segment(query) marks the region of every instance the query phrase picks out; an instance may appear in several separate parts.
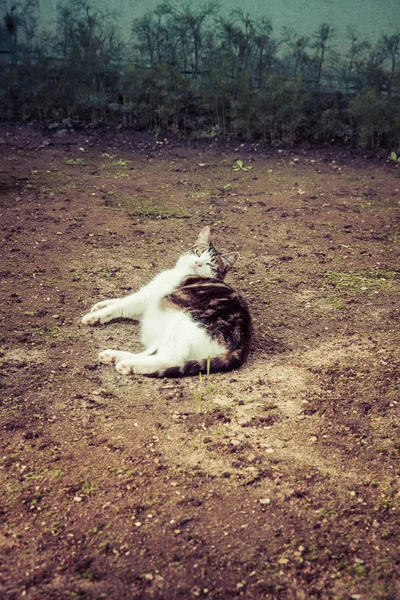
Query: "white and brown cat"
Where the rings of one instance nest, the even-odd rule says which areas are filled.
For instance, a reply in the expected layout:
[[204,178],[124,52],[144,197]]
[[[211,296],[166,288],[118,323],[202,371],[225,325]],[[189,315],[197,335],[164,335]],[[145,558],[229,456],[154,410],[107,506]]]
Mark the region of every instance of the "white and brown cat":
[[82,320],[83,324],[94,325],[122,317],[141,321],[141,341],[145,350],[139,354],[111,349],[100,352],[99,362],[114,364],[119,372],[127,375],[136,373],[154,377],[177,377],[205,372],[209,361],[210,371],[226,371],[240,367],[248,356],[252,332],[251,317],[246,303],[240,295],[224,282],[225,275],[237,261],[239,253],[221,254],[211,244],[209,227],[204,227],[191,250],[180,257],[174,268],[160,273],[149,283],[137,292],[125,297],[98,302]]

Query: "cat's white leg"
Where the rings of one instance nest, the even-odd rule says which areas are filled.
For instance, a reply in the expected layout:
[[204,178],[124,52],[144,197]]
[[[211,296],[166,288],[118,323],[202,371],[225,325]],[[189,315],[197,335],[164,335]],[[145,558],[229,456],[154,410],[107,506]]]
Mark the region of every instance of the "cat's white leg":
[[104,350],[99,355],[99,362],[106,364],[118,364],[120,361],[132,359],[136,355],[129,352],[114,350]]
[[155,298],[158,299],[170,292],[178,285],[185,275],[179,270],[173,269],[161,273],[157,276],[148,284],[135,293],[123,298],[114,299],[102,301],[94,305],[89,313],[82,318],[82,324],[93,325],[106,322],[120,317],[139,320],[151,301]]
[[135,360],[151,355],[157,351],[157,345],[153,345],[148,348],[144,351],[140,353],[134,353],[109,349],[101,352],[99,355],[99,362],[106,364],[117,364],[124,360]]
[[177,366],[177,361],[164,355],[157,354],[149,356],[124,359],[117,363],[116,368],[120,373],[125,375],[136,374],[148,374],[156,372],[156,371],[170,367]]
[[[97,305],[93,307],[91,312],[87,313],[82,319],[82,324],[92,325],[109,322],[111,320],[122,317],[136,320],[139,319],[145,308],[146,304],[146,295],[140,292],[138,292],[126,297],[112,300],[112,302],[104,301],[105,305],[104,307],[95,308]],[[103,304],[101,302],[97,304]]]
[[182,320],[187,318],[183,316],[178,313],[173,316],[169,325],[160,339],[154,345],[158,345],[158,350],[156,354],[150,353],[151,345],[147,350],[147,356],[143,355],[124,359],[118,363],[116,367],[119,372],[125,375],[134,374],[149,374],[159,370],[184,364],[188,357],[188,345],[181,343],[182,325]]

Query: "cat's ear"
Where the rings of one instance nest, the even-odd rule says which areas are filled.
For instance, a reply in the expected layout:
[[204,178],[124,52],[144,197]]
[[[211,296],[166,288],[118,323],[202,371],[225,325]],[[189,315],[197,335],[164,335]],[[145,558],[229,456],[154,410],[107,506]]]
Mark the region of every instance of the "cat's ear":
[[210,228],[211,227],[207,226],[202,229],[195,243],[195,246],[210,246],[210,239],[211,235],[210,232]]
[[225,272],[226,272],[232,268],[235,264],[239,258],[240,254],[238,252],[234,252],[229,254],[220,255],[220,259],[222,260],[224,267]]

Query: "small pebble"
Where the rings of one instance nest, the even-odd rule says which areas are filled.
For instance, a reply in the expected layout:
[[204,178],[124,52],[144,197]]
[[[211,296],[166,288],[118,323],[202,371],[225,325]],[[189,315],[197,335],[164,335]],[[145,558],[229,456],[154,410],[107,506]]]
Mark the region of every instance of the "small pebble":
[[271,499],[269,498],[262,498],[258,500],[261,505],[267,505],[271,503]]
[[378,522],[375,518],[372,523],[372,527],[376,529],[380,527],[380,525],[379,520]]

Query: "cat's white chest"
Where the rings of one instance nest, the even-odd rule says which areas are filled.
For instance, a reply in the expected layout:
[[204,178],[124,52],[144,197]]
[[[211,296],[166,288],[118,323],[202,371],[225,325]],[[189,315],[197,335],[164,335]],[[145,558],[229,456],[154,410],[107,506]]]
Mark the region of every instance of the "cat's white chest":
[[141,342],[145,348],[149,348],[152,345],[157,342],[163,332],[168,326],[172,318],[171,311],[161,311],[158,307],[158,303],[151,302],[147,307],[141,321]]
[[177,361],[199,359],[209,356],[216,356],[223,353],[225,349],[222,345],[211,339],[204,329],[192,319],[188,313],[173,309],[160,310],[157,305],[151,303],[146,310],[141,325],[141,341],[145,348],[162,347],[165,354]]
[[188,274],[180,269],[175,268],[161,273],[155,277],[151,283],[147,286],[146,302],[144,311],[140,320],[141,326],[141,342],[147,348],[155,343],[162,333],[170,324],[172,319],[176,318],[176,311],[170,310],[162,310],[159,308],[161,299],[172,292],[182,281]]

